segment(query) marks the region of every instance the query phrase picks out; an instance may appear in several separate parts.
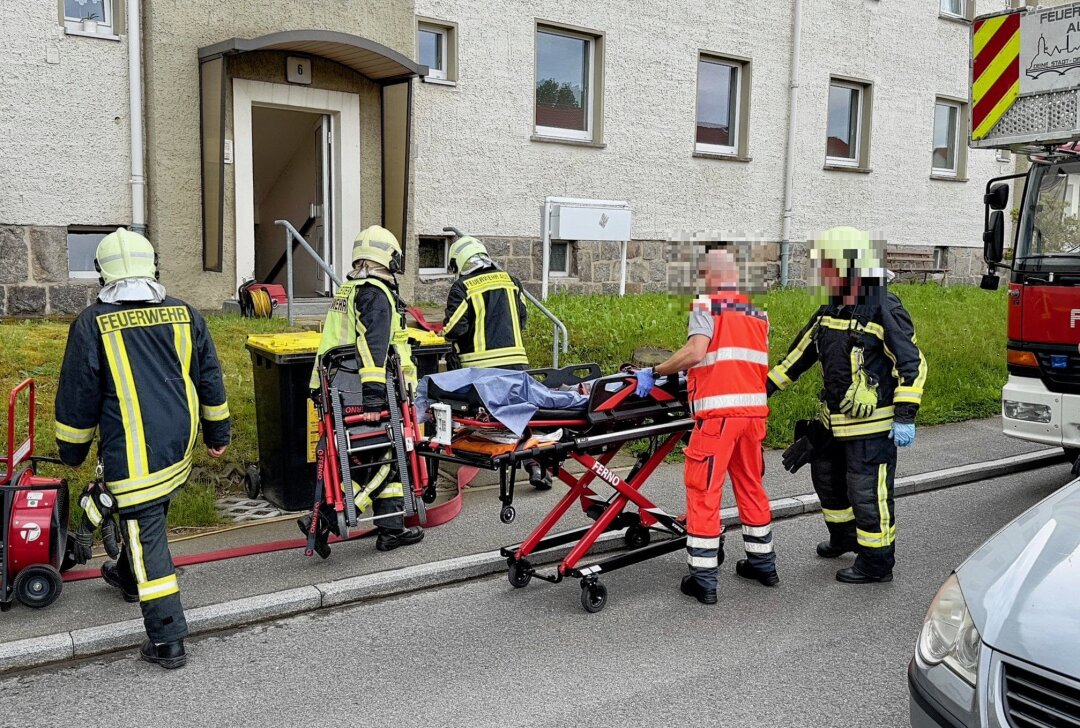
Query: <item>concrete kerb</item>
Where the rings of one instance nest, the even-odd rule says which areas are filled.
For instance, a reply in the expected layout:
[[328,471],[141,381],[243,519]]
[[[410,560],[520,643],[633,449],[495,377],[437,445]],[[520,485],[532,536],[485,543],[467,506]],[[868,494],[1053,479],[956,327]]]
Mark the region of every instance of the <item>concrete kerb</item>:
[[[497,551],[487,552],[239,599],[189,610],[187,616],[192,634],[202,634],[290,616],[307,612],[448,585],[495,574],[505,569],[506,559]],[[138,646],[144,638],[142,619],[122,622],[0,644],[0,672],[30,668],[79,657],[86,657]],[[946,469],[898,479],[895,492],[897,497],[998,477],[1059,463],[1065,457],[1060,449],[1050,449],[983,463]],[[819,511],[821,506],[815,494],[772,500],[774,519],[784,519]],[[568,551],[568,546],[532,555],[529,560],[535,565],[549,564],[561,559]],[[602,535],[592,553],[612,550],[621,543],[622,532],[612,532]],[[737,508],[724,508],[721,516],[725,526],[738,525]]]

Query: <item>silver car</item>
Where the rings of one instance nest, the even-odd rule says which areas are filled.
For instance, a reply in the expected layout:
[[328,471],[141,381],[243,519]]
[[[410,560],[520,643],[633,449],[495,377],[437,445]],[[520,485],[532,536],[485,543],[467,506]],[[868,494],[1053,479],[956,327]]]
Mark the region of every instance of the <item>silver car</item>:
[[907,672],[913,727],[998,728],[1054,728],[1061,726],[1080,728],[1080,479],[1044,499],[984,543],[944,583],[931,604]]
[[908,669],[911,723],[914,728],[952,727],[961,728],[1080,728],[1080,479],[1041,501],[989,539],[950,576],[932,602]]

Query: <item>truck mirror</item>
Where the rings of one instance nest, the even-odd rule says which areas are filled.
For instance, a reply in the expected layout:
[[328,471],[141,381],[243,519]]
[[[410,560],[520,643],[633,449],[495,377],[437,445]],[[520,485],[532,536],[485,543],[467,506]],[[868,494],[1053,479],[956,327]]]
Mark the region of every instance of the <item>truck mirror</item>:
[[990,216],[987,229],[983,232],[984,258],[988,264],[993,265],[1000,263],[1003,259],[1004,247],[1004,213],[996,209]]
[[983,275],[980,282],[980,288],[984,290],[995,291],[999,289],[1000,279],[996,274],[990,273],[989,274]]
[[999,183],[992,186],[989,191],[984,196],[984,204],[988,206],[993,210],[1003,210],[1007,206],[1009,195],[1009,189],[1007,185],[1003,183]]

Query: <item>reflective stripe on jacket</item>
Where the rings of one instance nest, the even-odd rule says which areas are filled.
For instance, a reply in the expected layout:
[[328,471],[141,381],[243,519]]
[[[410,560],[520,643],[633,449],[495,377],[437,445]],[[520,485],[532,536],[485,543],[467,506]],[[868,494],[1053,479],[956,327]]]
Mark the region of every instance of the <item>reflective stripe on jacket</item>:
[[[355,346],[365,407],[385,404],[386,358],[389,346],[393,344],[400,358],[406,379],[415,380],[415,370],[407,337],[403,306],[398,306],[398,298],[386,283],[374,277],[347,280],[336,292],[325,320],[317,355],[317,362],[327,351],[344,346]],[[314,367],[309,384],[311,390],[319,387],[318,368]]]
[[714,417],[768,417],[766,378],[768,370],[768,316],[750,304],[747,298],[739,294],[725,293],[699,298],[692,303],[692,310],[707,310],[713,318],[714,331],[705,356],[701,362],[690,369],[688,375],[688,395],[695,418],[699,420]]
[[444,331],[445,338],[453,342],[463,366],[496,368],[517,365],[529,365],[522,334],[526,324],[527,314],[520,282],[515,277],[494,267],[488,267],[459,277],[451,288],[447,302]]
[[96,428],[100,436],[99,455],[103,463],[106,484],[122,511],[134,511],[166,499],[188,479],[192,465],[192,454],[201,420],[205,443],[212,448],[228,444],[230,437],[230,416],[219,363],[211,338],[201,315],[181,300],[167,297],[162,303],[93,304],[82,312],[70,327],[56,398],[56,437],[61,459],[68,465],[79,465],[88,455]]
[[[919,347],[911,317],[893,293],[885,293],[880,303],[855,306],[829,305],[821,307],[797,336],[786,357],[769,372],[769,380],[779,389],[785,389],[817,361],[821,362],[823,378],[822,407],[819,419],[830,428],[835,437],[851,439],[880,436],[891,431],[893,421],[913,423],[921,402],[927,374],[927,363]],[[862,347],[863,366],[877,381],[878,407],[867,417],[857,419],[839,412],[839,406],[852,382],[852,348]]]

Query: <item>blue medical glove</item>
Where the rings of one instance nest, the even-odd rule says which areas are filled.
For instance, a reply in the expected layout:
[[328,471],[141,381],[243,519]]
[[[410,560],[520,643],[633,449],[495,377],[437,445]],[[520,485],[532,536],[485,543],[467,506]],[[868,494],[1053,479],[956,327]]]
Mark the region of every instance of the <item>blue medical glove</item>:
[[635,371],[635,377],[637,381],[637,386],[635,392],[638,397],[646,397],[654,386],[655,382],[655,374],[653,368],[644,368]]
[[898,447],[903,448],[910,446],[915,440],[916,431],[913,423],[907,424],[894,422],[890,436],[895,442]]

